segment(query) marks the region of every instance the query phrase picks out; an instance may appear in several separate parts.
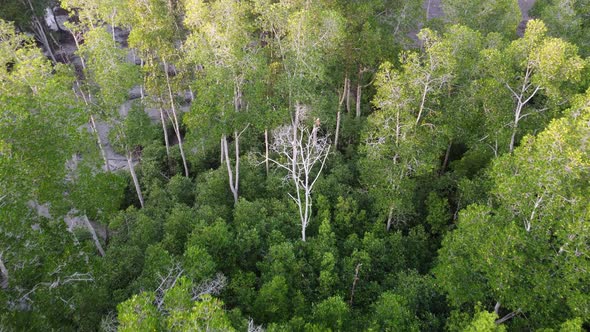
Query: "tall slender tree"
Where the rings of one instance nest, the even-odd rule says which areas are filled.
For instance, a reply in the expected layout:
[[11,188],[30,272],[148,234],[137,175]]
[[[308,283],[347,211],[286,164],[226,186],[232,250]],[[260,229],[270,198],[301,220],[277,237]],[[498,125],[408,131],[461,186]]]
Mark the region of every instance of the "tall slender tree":
[[374,196],[380,209],[387,214],[387,229],[389,230],[393,223],[402,224],[413,214],[412,197],[415,184],[412,178],[416,175],[427,173],[436,167],[441,146],[441,131],[436,120],[438,110],[436,102],[444,89],[449,86],[453,77],[454,61],[449,45],[441,40],[439,36],[426,28],[419,35],[424,44],[424,51],[402,54],[402,70],[396,70],[388,61],[382,65],[377,75],[375,83],[377,90],[373,103],[378,110],[369,117],[368,127],[365,133],[364,156],[361,162],[363,178],[370,191]]
[[[247,2],[238,2],[230,0],[224,0],[209,2],[193,0],[184,1],[186,13],[185,24],[191,32],[185,46],[193,65],[198,66],[197,93],[190,122],[197,129],[204,133],[216,127],[215,137],[220,134],[222,160],[227,168],[230,189],[236,205],[239,197],[240,169],[240,137],[249,125],[247,121],[251,102],[257,99],[256,79],[257,72],[264,64],[258,41],[254,37],[254,26],[250,23],[251,7]],[[227,138],[233,134],[234,151],[235,155],[233,165],[229,153],[230,149]]]
[[176,99],[178,91],[175,81],[172,77],[174,72],[174,61],[179,62],[181,57],[177,49],[181,33],[177,16],[177,3],[163,0],[128,0],[129,14],[129,23],[132,28],[128,40],[129,46],[137,50],[144,64],[143,69],[146,89],[156,107],[160,110],[160,117],[166,143],[167,152],[169,155],[169,140],[166,127],[166,117],[170,120],[175,135],[177,139],[184,169],[185,176],[189,177],[189,170],[184,147],[184,140],[181,131],[181,117]]

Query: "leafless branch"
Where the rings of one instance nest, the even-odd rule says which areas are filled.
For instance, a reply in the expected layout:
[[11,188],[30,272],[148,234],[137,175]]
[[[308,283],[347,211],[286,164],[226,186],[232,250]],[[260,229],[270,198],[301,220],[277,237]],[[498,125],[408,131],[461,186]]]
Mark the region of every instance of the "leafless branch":
[[159,311],[161,309],[164,303],[165,292],[169,289],[175,286],[177,281],[184,272],[184,271],[179,263],[178,263],[168,269],[168,275],[164,276],[159,275],[161,281],[159,285],[155,291],[155,298],[154,303]]
[[248,332],[263,332],[265,331],[261,325],[255,325],[255,324],[252,318],[250,318],[248,322]]
[[287,178],[291,180],[295,186],[295,193],[289,193],[290,198],[296,203],[300,217],[301,222],[302,240],[305,241],[305,231],[310,221],[312,204],[311,194],[314,186],[320,176],[326,161],[329,154],[330,146],[328,138],[324,136],[319,136],[320,121],[317,118],[311,131],[300,121],[306,117],[308,110],[304,105],[297,105],[293,124],[279,127],[273,131],[273,142],[270,147],[271,150],[282,158],[278,159],[267,158],[280,168],[287,171]]
[[204,282],[199,285],[193,289],[193,294],[192,299],[193,301],[198,300],[203,296],[207,294],[214,295],[218,295],[221,291],[227,284],[227,278],[223,274],[219,273],[212,279]]

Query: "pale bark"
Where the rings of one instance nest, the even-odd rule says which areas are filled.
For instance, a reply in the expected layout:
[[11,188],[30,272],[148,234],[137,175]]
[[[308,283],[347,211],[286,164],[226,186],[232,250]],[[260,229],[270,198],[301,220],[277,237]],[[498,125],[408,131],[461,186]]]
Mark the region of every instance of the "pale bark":
[[416,121],[416,127],[419,123],[425,106],[426,98],[429,89],[430,83],[430,74],[427,74],[426,81],[425,79],[424,87],[421,99],[421,103],[419,109],[419,110]]
[[359,67],[358,79],[357,83],[356,96],[356,119],[360,118],[361,114],[361,104],[362,84],[362,77],[363,72],[361,68]]
[[441,174],[445,172],[448,165],[452,144],[452,140],[451,143],[450,141],[446,150],[445,156],[441,169]]
[[[294,129],[290,126],[284,126],[275,130],[274,141],[272,147],[273,151],[277,152],[287,160],[282,162],[271,159],[269,160],[288,172],[288,178],[293,181],[295,188],[295,195],[289,194],[297,206],[301,223],[301,232],[302,240],[306,242],[306,229],[311,219],[312,209],[312,201],[311,196],[314,186],[322,171],[329,153],[330,146],[326,137],[318,138],[316,133],[319,129],[319,122],[317,120],[312,132],[310,132],[302,126]],[[318,164],[320,165],[319,170],[312,176],[313,169]],[[299,115],[296,115],[294,122],[299,120]]]
[[494,309],[494,313],[497,315],[499,315],[499,310],[501,305],[502,304],[498,301],[495,306]]
[[[227,168],[229,180],[230,189],[232,193],[234,200],[234,204],[238,204],[239,182],[239,136],[237,132],[234,132],[235,140],[235,147],[236,161],[234,166],[235,168],[233,171],[232,169],[229,157],[228,145],[227,141],[227,137],[223,134],[223,144],[222,148],[225,155],[226,166]],[[235,176],[233,175],[235,171]]]
[[94,116],[92,114],[90,115],[91,125],[92,129],[96,136],[97,142],[98,145],[105,164],[105,168],[107,172],[111,171],[107,155],[105,149],[104,149],[102,141],[95,122]]
[[0,284],[0,288],[5,289],[7,289],[9,285],[9,274],[7,269],[2,258],[2,253],[0,253],[0,274],[2,277],[1,283]]
[[352,286],[351,289],[351,293],[349,303],[351,306],[353,305],[354,295],[357,283],[359,279],[360,269],[362,265],[362,263],[358,263],[356,266],[355,271],[355,273]]
[[346,98],[349,91],[348,90],[348,86],[349,82],[348,77],[346,74],[344,81],[344,85],[342,95],[340,96],[337,114],[337,119],[335,137],[334,146],[336,150],[338,146],[339,134],[339,133],[341,118],[341,112],[342,106]]
[[[54,64],[57,63],[54,53],[48,39],[46,31],[41,21],[35,14],[35,9],[30,0],[26,0],[33,14],[32,21],[32,26],[39,40],[45,47]],[[56,20],[56,24],[59,26]]]
[[269,145],[268,134],[268,130],[269,129],[265,128],[265,134],[264,132],[265,138],[265,160],[266,174],[268,177],[269,171]]
[[230,189],[233,195],[234,200],[234,204],[238,204],[239,194],[239,188],[240,166],[240,156],[239,140],[244,131],[249,127],[247,126],[239,133],[234,130],[235,159],[234,167],[232,171],[232,169],[230,160],[229,156],[229,152],[227,140],[227,136],[225,135],[222,136],[222,152],[226,165],[228,173]]
[[234,197],[234,202],[237,206],[238,199],[239,187],[240,168],[239,145],[240,133],[239,135],[237,131],[234,131],[235,155],[235,179],[234,188],[235,192]]
[[168,65],[165,59],[163,59],[164,66],[164,70],[167,84],[168,91],[173,118],[172,119],[173,128],[176,134],[178,140],[179,148],[184,168],[186,178],[189,176],[189,172],[187,163],[183,147],[182,137],[180,133],[179,123],[177,115],[175,103],[174,102],[168,70]]
[[351,108],[350,101],[350,80],[347,76],[345,80],[346,90],[346,107],[347,113],[350,113]]
[[389,232],[392,224],[393,214],[394,208],[392,207],[394,206],[390,207],[388,216],[386,228],[387,232]]
[[527,66],[520,90],[518,93],[506,82],[505,85],[515,97],[517,105],[514,111],[514,119],[512,125],[512,130],[510,142],[509,147],[509,152],[512,153],[514,149],[516,137],[518,131],[518,127],[519,121],[530,115],[534,112],[524,113],[523,115],[523,109],[528,103],[537,93],[541,88],[540,86],[536,86],[531,82],[531,78],[533,70],[530,63],[527,63]]
[[167,131],[166,122],[164,116],[164,111],[162,107],[160,107],[160,118],[162,126],[165,141],[165,145],[166,153],[169,160],[170,157],[170,148],[169,139]]
[[517,309],[516,311],[510,313],[499,319],[495,321],[495,324],[499,325],[511,319],[517,315],[521,312],[521,309]]
[[33,17],[32,20],[32,25],[36,35],[47,51],[53,63],[57,63],[57,60],[55,56],[44,27],[43,28],[43,24],[37,17]]
[[127,151],[126,156],[127,161],[132,178],[140,204],[143,209],[144,205],[144,201],[139,182],[137,177],[135,171],[132,159],[132,155],[131,152]]
[[224,136],[222,136],[220,140],[220,163],[223,164],[225,159],[225,153],[224,155],[225,150],[224,145]]
[[105,256],[105,252],[99,240],[94,228],[90,222],[87,216],[83,216],[87,228],[89,232],[90,232],[96,247],[99,252],[100,256],[103,257]]
[[[111,171],[107,155],[105,150],[97,128],[95,119],[93,114],[89,112],[90,113],[91,127],[96,136],[97,143],[99,147],[100,152],[105,164],[105,168],[107,172]],[[90,101],[87,99],[91,99],[90,92],[87,98],[81,86],[77,81],[77,84],[80,90],[80,94],[81,94],[86,106],[89,107]],[[80,46],[78,40],[75,34],[71,30],[70,32],[74,39],[78,51]],[[85,62],[83,57],[80,57],[83,70],[86,70]]]
[[[141,101],[143,101],[145,97],[145,96],[143,85],[143,84],[141,85],[140,86],[140,91]],[[143,68],[144,64],[143,58],[140,58],[140,68]],[[135,62],[135,52],[133,52],[134,60],[134,64]]]
[[299,120],[300,112],[303,112],[301,107],[297,102],[296,106],[293,123],[292,127],[293,131],[292,150],[293,148],[292,165],[292,173],[296,175],[297,148],[297,133],[299,129]]
[[336,126],[335,137],[334,146],[337,151],[338,145],[339,133],[340,129],[341,115],[340,109],[337,113]]

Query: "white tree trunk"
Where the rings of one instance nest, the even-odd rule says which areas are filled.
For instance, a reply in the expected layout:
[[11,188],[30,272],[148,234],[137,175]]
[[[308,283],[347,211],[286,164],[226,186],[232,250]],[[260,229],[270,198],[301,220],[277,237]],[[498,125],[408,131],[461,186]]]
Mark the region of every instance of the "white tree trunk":
[[94,116],[91,114],[90,116],[92,129],[96,136],[97,142],[98,145],[105,164],[105,169],[108,173],[109,172],[111,171],[107,155],[105,149],[104,149],[102,141],[95,122]]
[[349,92],[348,87],[349,82],[348,75],[346,75],[344,81],[343,91],[341,96],[340,97],[338,106],[336,127],[335,138],[335,140],[334,145],[337,150],[337,146],[338,148],[339,133],[341,118],[341,113],[342,105],[346,99]]
[[356,117],[358,120],[361,116],[361,108],[362,90],[363,86],[362,84],[363,74],[365,70],[366,69],[362,68],[359,64],[358,73],[358,78],[356,96]]
[[[54,54],[48,39],[47,34],[42,22],[35,14],[35,9],[31,1],[27,0],[29,6],[33,15],[32,18],[32,26],[39,40],[45,47],[54,64],[58,62],[57,61]],[[56,22],[59,29],[59,26]]]
[[[97,128],[95,119],[93,114],[89,112],[90,113],[91,127],[96,136],[98,146],[105,164],[105,168],[107,172],[111,171],[107,155],[105,150]],[[91,99],[90,92],[88,98],[86,96],[82,90],[81,86],[78,81],[77,84],[80,90],[80,95],[81,93],[86,106],[89,106],[89,99]],[[79,50],[79,42],[77,38],[73,32],[71,32],[75,42],[77,50]],[[80,57],[82,68],[86,70],[85,62],[83,57]]]
[[341,118],[341,114],[340,109],[337,113],[336,126],[335,136],[334,145],[335,149],[339,148],[338,147],[338,143],[340,127]]
[[[505,85],[508,88],[515,98],[517,103],[516,107],[514,111],[514,119],[512,125],[512,130],[510,142],[509,147],[509,152],[512,153],[514,149],[516,136],[517,134],[519,121],[533,112],[523,113],[523,109],[528,103],[537,93],[541,88],[540,86],[536,86],[531,82],[531,78],[533,71],[531,63],[529,62],[526,69],[525,74],[520,87],[520,91],[517,93],[514,89],[513,90],[507,82]],[[531,91],[528,89],[535,88]]]
[[[230,190],[231,190],[234,200],[234,204],[238,204],[238,183],[239,179],[238,178],[239,174],[237,170],[239,166],[239,149],[238,151],[239,145],[236,140],[236,166],[235,164],[236,170],[235,179],[234,176],[234,172],[232,169],[229,157],[227,138],[227,136],[223,134],[222,140],[223,144],[222,146],[222,150],[225,156],[224,158],[225,160],[228,174]],[[235,133],[237,138],[237,133]]]
[[266,174],[268,177],[269,171],[269,145],[268,134],[268,130],[269,129],[265,128],[265,134],[264,132],[265,138],[265,158]]
[[94,229],[87,216],[85,214],[84,219],[85,223],[88,230],[90,232],[96,247],[99,252],[100,256],[103,257],[105,256],[105,252],[102,246]]
[[53,63],[57,63],[57,61],[50,43],[48,38],[44,26],[43,28],[43,24],[37,17],[33,17],[32,20],[32,25],[35,31],[36,36],[43,45],[44,46],[53,62]]
[[[329,154],[330,146],[326,137],[318,137],[317,133],[319,129],[319,118],[314,127],[312,132],[301,126],[294,128],[291,126],[284,126],[275,131],[274,142],[272,146],[272,150],[283,156],[286,160],[281,162],[268,158],[275,164],[288,172],[288,178],[293,181],[295,188],[295,193],[289,195],[296,205],[300,216],[302,241],[306,241],[306,229],[310,222],[312,211],[312,194],[314,186],[321,174],[327,158]],[[297,113],[293,123],[299,123],[299,116]],[[315,167],[318,163],[320,166],[318,172],[313,172]]]
[[168,159],[170,158],[170,150],[169,137],[168,137],[166,124],[164,116],[164,111],[162,107],[160,107],[160,118],[162,126],[165,142],[165,146]]
[[168,69],[168,65],[165,59],[163,59],[164,66],[164,70],[167,84],[168,91],[173,118],[172,120],[173,128],[176,134],[178,140],[179,148],[184,168],[186,178],[189,176],[189,172],[185,155],[183,145],[182,137],[180,133],[179,123],[178,119],[172,91],[169,76]]
[[139,182],[138,181],[135,171],[132,159],[132,154],[128,151],[127,150],[126,156],[131,176],[134,183],[134,184],[139,201],[142,208],[144,207],[144,201]]
[[239,150],[240,152],[239,145],[239,140],[240,136],[237,131],[234,131],[235,147],[235,176],[234,191],[235,189],[234,197],[234,201],[236,205],[238,201],[239,185],[239,179],[240,175],[239,171],[240,163]]
[[387,232],[389,232],[392,224],[393,213],[394,209],[393,207],[390,207],[388,216],[386,228]]
[[350,113],[351,108],[350,101],[350,80],[347,76],[345,79],[345,86],[346,94],[345,92],[346,98],[345,96],[346,104],[346,109],[347,113]]
[[426,97],[429,89],[430,79],[430,74],[428,74],[425,82],[423,91],[421,99],[421,103],[419,109],[419,110],[416,121],[416,126],[418,126],[419,125],[426,101]]
[[0,274],[2,277],[2,279],[0,284],[0,288],[5,289],[7,289],[9,285],[9,274],[7,269],[3,261],[2,257],[2,253],[0,253]]

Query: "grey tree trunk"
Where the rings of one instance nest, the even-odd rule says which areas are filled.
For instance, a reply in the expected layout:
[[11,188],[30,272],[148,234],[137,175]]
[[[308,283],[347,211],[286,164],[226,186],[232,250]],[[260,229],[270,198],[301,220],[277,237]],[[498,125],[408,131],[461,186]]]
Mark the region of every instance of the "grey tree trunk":
[[137,195],[140,202],[141,207],[144,208],[144,201],[140,186],[140,185],[137,178],[132,160],[132,156],[130,152],[128,151],[127,150],[126,156],[131,176],[132,176],[132,180],[133,180]]
[[2,257],[2,253],[0,253],[0,274],[2,278],[2,279],[0,283],[0,288],[5,289],[7,289],[9,285],[9,276],[8,271],[3,261]]
[[356,117],[358,120],[361,116],[361,102],[362,86],[360,81],[359,81],[357,86],[356,105]]
[[340,130],[341,114],[340,109],[337,113],[336,127],[335,136],[334,147],[336,151],[338,147],[339,132]]
[[269,146],[268,133],[268,129],[265,129],[265,159],[266,173],[267,177],[269,173]]
[[186,178],[189,176],[189,172],[187,164],[186,157],[184,151],[182,137],[180,133],[179,123],[178,119],[172,91],[169,76],[168,69],[168,65],[165,59],[163,59],[165,75],[166,79],[171,108],[173,118],[172,120],[173,128],[176,134],[178,140],[179,148],[184,168]]
[[228,173],[230,190],[231,190],[234,200],[234,204],[238,204],[239,194],[239,141],[238,143],[239,137],[237,133],[238,132],[234,132],[235,138],[236,159],[235,166],[235,170],[232,170],[228,149],[227,136],[223,135],[222,141],[223,143],[222,150],[225,156],[224,157]]
[[165,142],[165,146],[168,159],[170,158],[170,149],[169,138],[167,132],[166,124],[164,116],[164,111],[162,107],[160,107],[160,118],[162,126]]
[[105,256],[105,252],[99,240],[94,228],[88,219],[88,218],[85,214],[84,219],[87,228],[91,234],[92,237],[96,247],[99,252],[100,256],[103,257]]
[[107,155],[105,150],[103,146],[102,139],[101,141],[100,135],[96,126],[95,120],[93,115],[91,114],[90,116],[92,129],[96,136],[97,142],[98,145],[105,164],[105,168],[107,172],[111,172],[111,171]]

